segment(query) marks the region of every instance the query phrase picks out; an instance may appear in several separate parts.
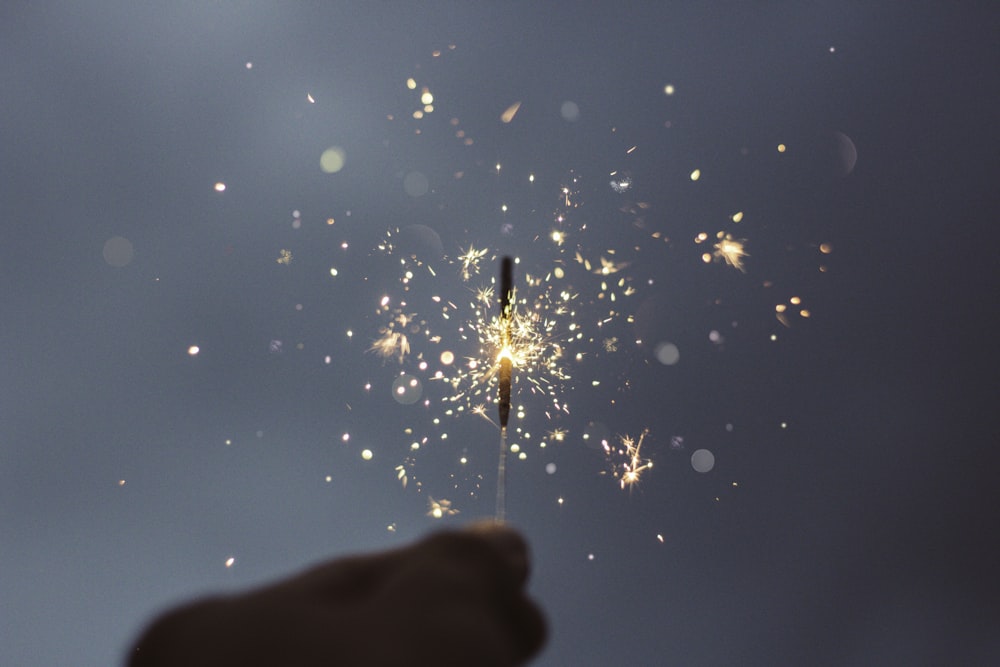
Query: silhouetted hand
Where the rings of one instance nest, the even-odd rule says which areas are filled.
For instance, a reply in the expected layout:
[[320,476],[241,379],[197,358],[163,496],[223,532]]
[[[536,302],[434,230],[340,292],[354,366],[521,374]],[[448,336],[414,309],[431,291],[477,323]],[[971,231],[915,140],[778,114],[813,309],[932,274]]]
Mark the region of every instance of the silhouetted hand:
[[478,665],[504,667],[522,664],[543,646],[547,627],[539,608],[526,596],[524,588],[529,572],[527,545],[516,531],[493,524],[478,524],[464,530],[439,532],[411,546],[387,552],[338,559],[250,593],[199,600],[161,616],[143,635],[130,656],[130,667],[191,666],[210,665],[214,667],[272,665],[285,667],[379,665]]

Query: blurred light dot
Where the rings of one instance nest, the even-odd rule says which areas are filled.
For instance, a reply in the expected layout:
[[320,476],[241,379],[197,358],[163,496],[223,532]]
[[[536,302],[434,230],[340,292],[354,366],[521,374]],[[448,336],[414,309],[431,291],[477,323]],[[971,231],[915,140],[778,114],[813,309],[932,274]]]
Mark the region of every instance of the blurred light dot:
[[332,476],[328,475],[324,478],[327,483],[332,482]]
[[701,175],[700,169],[696,169],[690,173],[690,179],[693,181],[698,181]]
[[557,502],[559,505],[563,505],[564,503],[564,499],[561,497],[560,496],[557,500]]
[[440,356],[440,360],[443,365],[451,365],[454,361],[454,353],[447,350],[442,352]]
[[346,443],[347,442],[349,441],[350,437],[349,433],[347,433],[345,432],[342,436],[342,441]]
[[554,474],[558,468],[554,462],[549,462],[551,463],[546,464],[545,469],[546,473],[550,475]]
[[778,153],[784,153],[786,150],[786,146],[783,144],[778,144],[777,149]]
[[574,122],[579,119],[580,111],[578,105],[572,101],[564,101],[561,106],[560,112],[562,117],[567,121]]
[[233,557],[229,557],[225,562],[225,567],[227,568],[231,568],[235,563],[236,559]]
[[407,88],[412,90],[416,88],[416,83],[415,79],[411,78],[407,78],[406,84]]
[[719,343],[721,340],[721,334],[716,330],[712,330],[709,334],[709,340],[714,343]]
[[373,452],[369,449],[364,449],[361,454],[362,458],[367,461],[367,460],[371,460],[373,456]]
[[832,251],[832,245],[828,243],[822,243],[819,247],[821,253],[826,254],[830,254]]
[[196,345],[191,345],[188,349],[188,353],[190,356],[194,356],[198,355],[200,351],[200,347]]
[[675,88],[672,84],[668,84],[664,86],[664,93],[667,95],[673,95],[675,92]]
[[801,317],[805,318],[809,318],[811,316],[811,312],[807,309],[801,309],[799,313]]
[[121,479],[117,482],[120,487],[125,485],[126,484],[126,480],[125,479]]
[[346,156],[345,151],[336,145],[327,149],[321,154],[320,165],[323,172],[328,173],[334,173],[338,172],[344,167]]
[[744,213],[741,211],[738,212],[732,215],[732,218],[733,222],[738,223],[742,221]]
[[421,172],[417,171],[411,171],[404,176],[403,183],[404,189],[407,194],[412,197],[420,197],[427,193],[429,189],[429,181],[427,176]]
[[226,184],[222,182],[217,182],[214,186],[215,191],[220,192],[224,192],[226,189]]
[[691,455],[691,464],[694,470],[700,473],[706,473],[712,470],[715,464],[715,457],[713,453],[706,449],[698,449]]
[[429,105],[433,103],[433,94],[426,90],[421,94],[421,103],[425,105]]
[[134,249],[132,244],[129,240],[119,236],[115,236],[108,239],[104,244],[102,254],[106,263],[112,266],[120,268],[128,265],[133,260],[134,254]]
[[676,345],[668,342],[660,342],[655,348],[654,352],[657,359],[661,364],[668,365],[673,365],[677,363],[679,359],[679,351]]
[[335,268],[331,267],[329,272],[331,276],[336,277],[338,274],[338,270]]
[[245,64],[246,69],[248,69],[248,70],[253,68],[253,63],[249,61]]
[[589,553],[587,556],[588,561],[593,561],[595,557],[593,553]]

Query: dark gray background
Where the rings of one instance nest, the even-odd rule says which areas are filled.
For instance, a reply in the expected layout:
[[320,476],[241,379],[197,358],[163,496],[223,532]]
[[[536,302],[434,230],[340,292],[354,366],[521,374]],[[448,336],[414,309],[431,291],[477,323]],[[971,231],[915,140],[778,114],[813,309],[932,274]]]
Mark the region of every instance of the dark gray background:
[[[457,526],[492,512],[494,429],[470,416],[448,424],[449,440],[420,464],[428,478],[447,476],[459,451],[469,451],[483,477],[481,498],[454,498],[462,513],[437,522],[425,516],[427,495],[400,489],[393,470],[408,442],[401,429],[433,416],[388,399],[395,367],[363,352],[377,332],[376,299],[396,278],[372,249],[388,228],[421,223],[436,229],[449,256],[470,241],[543,264],[552,252],[542,241],[568,174],[578,173],[589,249],[640,238],[628,275],[644,288],[628,308],[652,300],[654,331],[679,342],[680,364],[662,367],[624,325],[620,354],[595,355],[565,389],[572,399],[568,442],[510,466],[508,514],[534,545],[534,591],[548,612],[554,632],[539,665],[782,665],[987,664],[999,660],[993,541],[996,509],[995,353],[986,316],[996,310],[997,18],[989,4],[871,3],[33,3],[14,1],[0,8],[0,665],[114,665],[154,610],[199,592],[240,588],[332,555],[402,544],[441,525]],[[621,491],[579,436],[590,418],[617,434],[650,428],[647,450],[656,464],[632,493]],[[701,264],[693,234],[731,228],[748,239],[747,273]],[[799,290],[814,315],[786,330],[773,317],[774,303]],[[859,157],[853,173],[839,176],[829,142],[838,130],[854,139]],[[131,240],[135,259],[121,269],[104,262],[101,249],[113,235]],[[408,76],[432,87],[436,111],[417,123]],[[331,144],[345,147],[348,164],[340,174],[322,174],[318,155]],[[407,197],[401,177],[413,169],[429,175],[431,193]],[[691,470],[690,452],[702,446],[716,453],[716,468],[703,476]],[[634,188],[620,197],[606,185],[609,171],[629,168]],[[521,384],[530,431],[551,428]],[[440,290],[464,293],[453,267],[441,264]],[[509,127],[497,117],[515,99],[524,103]],[[452,116],[476,143],[464,148],[453,135]],[[559,115],[566,99],[581,109],[575,123]],[[640,230],[628,204],[649,201]],[[706,340],[712,328],[727,335],[722,349]],[[290,266],[274,262],[282,247],[294,251]],[[735,210],[747,211],[741,228],[725,222]],[[648,238],[657,229],[674,239],[669,247]]]

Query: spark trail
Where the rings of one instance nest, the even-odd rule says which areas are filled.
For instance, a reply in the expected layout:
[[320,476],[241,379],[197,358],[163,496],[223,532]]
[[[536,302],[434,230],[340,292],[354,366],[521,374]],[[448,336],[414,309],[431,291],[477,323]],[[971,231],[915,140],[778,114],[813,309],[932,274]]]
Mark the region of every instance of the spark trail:
[[511,387],[513,367],[513,357],[510,349],[512,325],[513,260],[509,257],[503,257],[501,265],[501,341],[499,357],[499,387],[498,408],[501,438],[498,465],[497,494],[495,520],[499,522],[505,521],[505,476],[507,445],[507,427],[511,404]]

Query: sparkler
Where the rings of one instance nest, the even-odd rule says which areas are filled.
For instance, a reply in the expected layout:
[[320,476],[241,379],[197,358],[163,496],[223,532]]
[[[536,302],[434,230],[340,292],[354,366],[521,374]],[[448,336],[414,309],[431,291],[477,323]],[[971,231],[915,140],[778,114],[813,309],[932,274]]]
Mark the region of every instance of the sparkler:
[[513,359],[511,351],[512,311],[511,297],[513,289],[513,260],[509,257],[503,257],[501,265],[501,313],[500,317],[501,329],[501,349],[499,355],[499,386],[498,409],[501,435],[498,468],[497,494],[495,520],[502,523],[505,518],[505,476],[507,445],[507,427],[511,404],[511,387],[513,367]]

